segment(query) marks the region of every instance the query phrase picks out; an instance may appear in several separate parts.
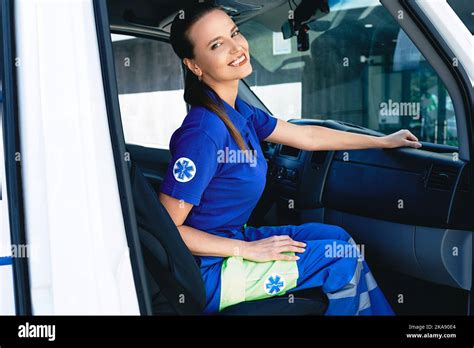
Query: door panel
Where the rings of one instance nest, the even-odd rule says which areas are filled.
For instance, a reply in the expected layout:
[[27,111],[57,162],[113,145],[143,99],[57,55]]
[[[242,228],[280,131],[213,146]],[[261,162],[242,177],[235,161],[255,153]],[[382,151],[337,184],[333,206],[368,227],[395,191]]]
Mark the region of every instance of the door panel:
[[358,244],[365,244],[367,256],[371,263],[382,264],[397,272],[435,283],[446,285],[467,290],[471,289],[472,277],[472,269],[470,265],[472,258],[472,232],[464,230],[446,229],[401,224],[372,218],[365,217],[328,209],[326,213],[326,223],[336,224],[343,227],[349,231]]

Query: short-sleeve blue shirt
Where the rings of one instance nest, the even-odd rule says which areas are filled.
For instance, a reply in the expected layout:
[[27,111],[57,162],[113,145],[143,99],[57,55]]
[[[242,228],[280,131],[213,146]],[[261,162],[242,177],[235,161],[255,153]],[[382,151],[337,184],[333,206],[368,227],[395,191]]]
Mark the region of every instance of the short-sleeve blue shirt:
[[214,113],[203,107],[193,106],[180,127],[173,133],[170,142],[171,161],[161,187],[161,192],[194,205],[183,224],[200,230],[226,237],[242,239],[241,228],[246,223],[257,203],[265,187],[267,164],[260,146],[260,141],[268,137],[276,127],[277,119],[237,97],[235,109],[223,101],[228,116],[239,131],[251,150],[257,156],[246,157],[230,134],[222,120]]

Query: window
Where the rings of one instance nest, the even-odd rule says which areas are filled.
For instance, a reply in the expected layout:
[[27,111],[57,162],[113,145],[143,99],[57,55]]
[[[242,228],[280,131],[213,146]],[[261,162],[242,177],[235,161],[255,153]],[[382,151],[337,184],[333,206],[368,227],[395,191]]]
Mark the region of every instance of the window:
[[348,122],[386,133],[390,133],[403,128],[409,129],[422,141],[458,146],[453,103],[442,81],[395,20],[377,0],[367,0],[362,2],[340,1],[331,6],[330,13],[308,23],[308,51],[298,51],[297,35],[285,41],[281,32],[282,23],[287,22],[290,9],[294,10],[300,1],[286,3],[241,25],[240,29],[249,41],[254,72],[245,81],[275,116],[285,119],[293,118],[332,119]]
[[161,149],[168,149],[171,135],[181,124],[187,113],[186,105],[183,98],[184,88],[183,73],[180,62],[174,53],[171,46],[167,43],[155,40],[112,34],[113,47],[117,79],[120,107],[126,143]]

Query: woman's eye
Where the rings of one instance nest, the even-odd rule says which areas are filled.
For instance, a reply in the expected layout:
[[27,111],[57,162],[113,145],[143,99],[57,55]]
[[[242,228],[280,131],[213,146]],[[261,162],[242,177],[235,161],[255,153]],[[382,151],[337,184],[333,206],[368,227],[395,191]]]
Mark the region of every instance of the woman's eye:
[[[213,50],[221,46],[223,44],[221,43],[216,43],[212,45],[211,48]],[[240,30],[235,30],[237,31],[233,32],[231,36],[232,38],[240,34]]]

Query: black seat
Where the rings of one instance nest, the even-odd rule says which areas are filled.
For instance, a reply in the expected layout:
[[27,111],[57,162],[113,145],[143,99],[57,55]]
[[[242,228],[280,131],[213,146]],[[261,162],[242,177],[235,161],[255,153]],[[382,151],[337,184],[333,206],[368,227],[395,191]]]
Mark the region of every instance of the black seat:
[[327,308],[328,300],[326,295],[322,292],[321,288],[312,288],[290,293],[292,296],[291,298],[289,293],[285,296],[271,298],[262,300],[243,302],[233,306],[228,307],[219,313],[221,315],[253,315],[257,316],[262,315],[269,315],[273,316],[278,315],[320,315],[324,314]]
[[[205,288],[198,265],[182,239],[174,223],[151,186],[137,165],[132,162],[131,169],[131,181],[139,235],[145,260],[149,285],[152,296],[153,314],[158,315],[202,315],[205,305]],[[262,300],[245,302],[229,307],[219,313],[223,315],[322,315],[327,307],[327,297],[317,288],[294,293],[289,299],[289,295]]]

